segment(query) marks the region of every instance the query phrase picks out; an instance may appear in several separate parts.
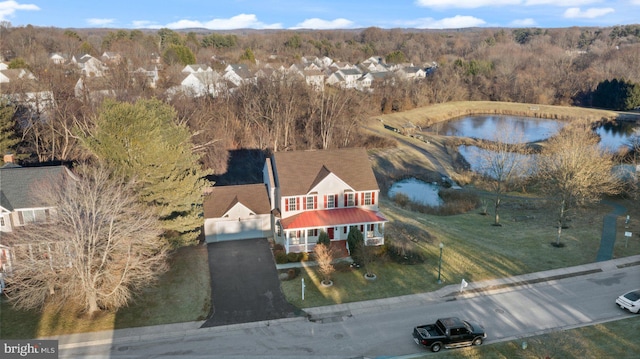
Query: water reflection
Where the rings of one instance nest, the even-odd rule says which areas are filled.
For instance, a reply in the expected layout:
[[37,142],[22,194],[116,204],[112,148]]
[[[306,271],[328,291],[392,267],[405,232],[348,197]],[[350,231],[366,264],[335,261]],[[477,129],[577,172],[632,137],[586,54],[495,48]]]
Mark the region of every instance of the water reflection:
[[632,122],[618,122],[614,123],[606,123],[596,129],[596,133],[600,136],[601,140],[600,145],[607,150],[615,152],[622,146],[627,146],[631,138],[635,136],[640,136],[640,127]]
[[[440,135],[466,137],[490,140],[497,140],[507,143],[524,143],[545,140],[554,135],[565,126],[566,122],[558,120],[500,115],[486,115],[484,116],[469,116],[451,120],[431,126],[428,130]],[[634,136],[640,136],[640,126],[633,122],[619,122],[615,123],[607,123],[597,128],[596,133],[601,137],[600,146],[604,149],[615,152],[622,146],[626,146]],[[459,151],[475,172],[483,172],[482,169],[487,167],[481,161],[486,150],[482,150],[474,146],[460,146]],[[529,155],[532,160],[534,155]]]
[[399,181],[398,181],[393,184],[389,190],[388,195],[391,199],[398,193],[403,193],[413,202],[435,207],[442,205],[443,202],[438,193],[440,188],[441,187],[437,184],[428,183],[415,178],[411,178]]
[[497,158],[496,156],[500,155],[504,162],[504,168],[506,169],[511,166],[515,167],[516,162],[519,169],[520,175],[524,176],[531,175],[533,170],[533,164],[536,159],[536,154],[525,155],[514,153],[508,153],[498,154],[497,152],[484,149],[474,146],[467,146],[463,145],[458,147],[459,152],[469,164],[471,171],[484,174],[490,177],[496,177],[495,173],[493,173],[489,162],[488,161],[489,158]]
[[[485,116],[471,116],[455,119],[431,126],[428,130],[439,133],[439,135],[467,137],[491,140],[500,139],[507,143],[515,143],[515,141],[509,142],[512,139],[518,142],[533,142],[546,139],[558,132],[566,123],[562,121],[527,117],[520,117],[497,115],[489,115]],[[516,137],[509,135],[513,133],[522,134]]]

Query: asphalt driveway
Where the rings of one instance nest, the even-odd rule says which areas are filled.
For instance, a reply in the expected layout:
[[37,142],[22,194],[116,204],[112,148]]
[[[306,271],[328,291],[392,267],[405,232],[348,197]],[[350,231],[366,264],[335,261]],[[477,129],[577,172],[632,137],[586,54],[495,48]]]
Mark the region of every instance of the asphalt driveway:
[[287,302],[282,293],[274,260],[267,239],[266,238],[228,241],[208,244],[208,251],[209,267],[211,275],[212,303],[212,314],[201,327],[208,327],[277,319],[295,316],[296,308]]

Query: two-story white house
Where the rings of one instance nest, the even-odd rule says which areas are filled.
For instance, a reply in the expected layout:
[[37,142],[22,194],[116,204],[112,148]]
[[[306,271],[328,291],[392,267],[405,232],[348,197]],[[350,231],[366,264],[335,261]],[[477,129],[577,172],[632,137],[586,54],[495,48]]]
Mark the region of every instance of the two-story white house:
[[266,162],[263,174],[269,195],[273,215],[274,241],[284,246],[287,252],[311,252],[315,246],[321,231],[327,232],[333,246],[346,247],[347,236],[351,227],[355,227],[363,233],[367,245],[384,245],[384,226],[387,220],[379,210],[378,204],[380,191],[365,149],[359,148],[346,149],[307,151],[277,152],[270,158]]

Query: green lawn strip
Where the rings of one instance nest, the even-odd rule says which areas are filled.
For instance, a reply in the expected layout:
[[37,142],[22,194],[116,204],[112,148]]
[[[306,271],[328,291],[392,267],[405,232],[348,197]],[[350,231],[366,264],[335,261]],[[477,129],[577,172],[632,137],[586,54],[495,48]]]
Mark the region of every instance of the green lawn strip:
[[107,330],[122,328],[201,320],[207,316],[210,308],[210,284],[206,246],[180,248],[171,258],[171,270],[160,277],[157,286],[148,288],[136,298],[129,307],[122,309],[116,313],[104,312],[90,319],[78,314],[78,308],[70,305],[57,310],[51,307],[45,307],[41,314],[37,311],[21,311],[13,309],[4,298],[0,306],[0,339],[21,339],[66,334]]
[[[454,359],[491,358],[499,359],[506,358],[536,359],[545,358],[583,358],[587,359],[606,358],[615,358],[626,359],[637,358],[640,351],[640,340],[637,334],[640,330],[640,317],[632,317],[630,318],[589,326],[564,331],[552,332],[532,337],[453,350],[445,350],[437,354],[438,358]],[[429,358],[434,357],[432,352],[419,358]],[[526,343],[526,349],[523,349],[523,342]]]

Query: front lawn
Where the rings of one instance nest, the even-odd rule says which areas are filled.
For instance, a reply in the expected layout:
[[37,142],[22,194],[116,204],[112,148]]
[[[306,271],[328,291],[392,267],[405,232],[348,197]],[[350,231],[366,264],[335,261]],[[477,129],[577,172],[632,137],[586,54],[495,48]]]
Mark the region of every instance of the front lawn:
[[[463,278],[468,282],[499,278],[590,263],[595,260],[600,244],[603,215],[611,211],[610,207],[599,205],[584,211],[573,217],[569,228],[564,229],[561,238],[562,248],[553,247],[557,234],[552,214],[541,202],[528,199],[515,199],[505,200],[503,206],[502,227],[493,226],[493,217],[480,215],[479,210],[452,216],[438,216],[423,214],[406,210],[387,199],[382,199],[381,208],[388,220],[384,236],[387,243],[402,241],[411,249],[420,252],[425,259],[424,263],[410,265],[397,263],[383,257],[373,264],[372,270],[377,276],[376,281],[368,281],[363,278],[364,271],[341,266],[333,276],[334,285],[327,288],[320,286],[315,267],[303,268],[296,279],[281,282],[283,291],[290,302],[300,308],[304,308],[383,298],[432,291],[440,287],[437,282],[440,243],[444,243],[441,274],[444,284],[460,283]],[[620,257],[640,254],[640,241],[637,236],[625,241],[624,233],[625,229],[621,224],[615,247],[614,254]],[[637,205],[631,201],[623,202],[635,219],[638,212]],[[301,277],[305,280],[305,301],[301,300]]]
[[91,319],[79,315],[77,308],[67,306],[58,311],[46,306],[41,313],[35,311],[20,311],[13,309],[4,296],[0,304],[0,339],[22,339],[84,332],[88,332],[191,321],[203,320],[209,315],[211,290],[206,245],[180,248],[170,258],[170,271],[164,274],[156,286],[149,288],[138,296],[135,302],[115,313],[103,313]]

